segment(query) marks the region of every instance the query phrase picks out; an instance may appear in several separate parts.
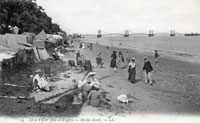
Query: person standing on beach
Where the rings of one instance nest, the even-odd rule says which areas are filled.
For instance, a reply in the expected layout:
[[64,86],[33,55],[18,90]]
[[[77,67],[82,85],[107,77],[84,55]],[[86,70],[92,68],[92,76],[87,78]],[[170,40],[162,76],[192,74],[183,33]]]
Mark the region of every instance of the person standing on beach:
[[81,56],[79,49],[76,53],[76,57],[75,55],[76,59],[76,62],[78,66],[79,57]]
[[94,44],[90,43],[90,50],[93,50],[93,45]]
[[81,41],[79,48],[80,48],[84,47],[82,46],[82,42]]
[[155,51],[154,57],[155,59],[155,63],[158,63],[159,55],[156,49]]
[[82,45],[82,49],[85,49],[85,43],[83,41]]
[[152,86],[153,83],[151,77],[151,73],[153,70],[153,68],[150,62],[150,61],[147,60],[147,57],[144,57],[144,64],[143,68],[144,74],[145,83],[147,84],[149,82]]
[[132,82],[130,83],[134,83],[135,82],[136,70],[135,58],[133,57],[128,65],[128,74],[129,72],[128,80]]
[[123,67],[124,69],[124,59],[123,55],[121,51],[119,51],[118,58],[118,63],[122,70]]
[[116,52],[117,51],[113,51],[113,55],[112,53],[111,58],[110,67],[114,69],[114,71],[117,69],[116,62],[117,57]]
[[103,62],[102,61],[101,52],[99,52],[96,58],[97,67],[102,68]]

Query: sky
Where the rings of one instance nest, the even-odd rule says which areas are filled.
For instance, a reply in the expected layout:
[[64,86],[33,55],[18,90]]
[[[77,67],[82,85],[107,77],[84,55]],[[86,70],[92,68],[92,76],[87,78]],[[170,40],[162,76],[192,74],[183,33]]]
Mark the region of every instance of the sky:
[[37,3],[44,8],[47,15],[51,17],[53,22],[59,24],[62,29],[68,33],[94,34],[96,34],[98,29],[100,29],[104,32],[111,33],[124,33],[124,30],[129,30],[129,32],[138,33],[144,32],[148,33],[151,28],[155,32],[162,32],[166,33],[173,29],[177,32],[183,33],[194,32],[200,32],[200,0],[37,0]]

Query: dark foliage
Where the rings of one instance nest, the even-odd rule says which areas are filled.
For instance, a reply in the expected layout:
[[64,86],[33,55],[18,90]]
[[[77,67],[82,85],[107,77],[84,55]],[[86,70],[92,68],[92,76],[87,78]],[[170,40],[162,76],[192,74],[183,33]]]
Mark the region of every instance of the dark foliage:
[[52,22],[52,18],[51,18],[45,13],[43,8],[42,7],[37,5],[36,0],[0,0],[0,33],[2,34],[10,32],[9,25],[11,26],[15,26],[19,27],[20,31],[19,33],[28,32],[39,33],[43,28],[45,31],[45,32],[53,34],[53,33],[62,32],[63,32],[57,24],[53,23]]

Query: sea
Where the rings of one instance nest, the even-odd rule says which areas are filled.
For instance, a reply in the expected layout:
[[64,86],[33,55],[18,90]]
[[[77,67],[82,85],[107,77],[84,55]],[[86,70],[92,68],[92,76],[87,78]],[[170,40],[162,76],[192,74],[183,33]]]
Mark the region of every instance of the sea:
[[140,51],[155,52],[153,51],[158,50],[158,52],[163,53],[170,55],[178,56],[183,58],[187,58],[191,59],[188,61],[193,61],[198,60],[196,61],[200,62],[200,36],[186,36],[182,35],[176,36],[156,36],[150,37],[146,35],[144,36],[140,36],[130,35],[129,37],[125,37],[122,35],[118,36],[114,35],[116,36],[102,36],[101,38],[97,38],[97,36],[85,36],[85,38],[81,38],[81,41],[84,42],[93,43],[97,43],[100,45],[112,47],[123,48],[134,49]]

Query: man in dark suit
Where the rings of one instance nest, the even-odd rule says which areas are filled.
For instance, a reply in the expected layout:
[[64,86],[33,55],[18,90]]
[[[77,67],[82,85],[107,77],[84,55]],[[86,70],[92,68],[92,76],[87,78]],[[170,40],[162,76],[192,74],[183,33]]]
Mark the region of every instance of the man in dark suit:
[[144,64],[143,69],[144,73],[145,83],[149,83],[148,82],[152,85],[153,83],[151,77],[151,73],[153,70],[153,68],[150,62],[150,61],[147,60],[147,57],[144,57]]

